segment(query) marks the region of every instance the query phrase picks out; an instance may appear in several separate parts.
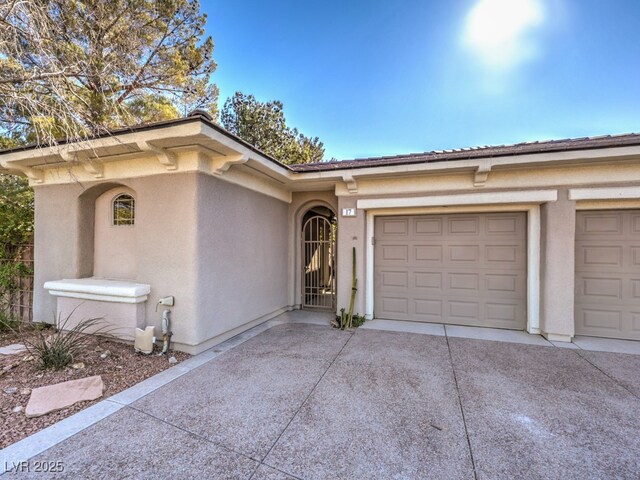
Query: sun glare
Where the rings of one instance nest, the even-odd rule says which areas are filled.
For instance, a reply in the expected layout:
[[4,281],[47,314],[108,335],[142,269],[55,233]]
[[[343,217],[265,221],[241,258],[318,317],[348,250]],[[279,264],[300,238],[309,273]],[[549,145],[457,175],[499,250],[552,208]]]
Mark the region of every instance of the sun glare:
[[543,22],[544,12],[540,0],[479,0],[470,11],[466,19],[463,41],[465,45],[470,49],[480,55],[480,60],[492,67],[501,68],[509,68],[535,54],[535,46],[528,37],[528,33]]

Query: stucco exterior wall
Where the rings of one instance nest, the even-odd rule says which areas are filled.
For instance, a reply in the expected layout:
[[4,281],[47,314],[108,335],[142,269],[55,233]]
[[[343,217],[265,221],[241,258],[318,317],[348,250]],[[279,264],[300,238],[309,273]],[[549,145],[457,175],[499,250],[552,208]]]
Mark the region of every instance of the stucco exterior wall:
[[136,238],[138,228],[135,221],[133,225],[113,225],[113,202],[116,196],[123,194],[130,194],[135,200],[135,192],[125,187],[116,187],[100,195],[95,202],[94,235],[94,260],[93,275],[97,277],[126,280],[135,278],[137,274],[137,259]]
[[[156,158],[151,155],[106,162],[100,168],[105,181],[86,181],[97,175],[79,164],[68,168],[81,169],[83,183],[73,183],[60,168],[47,170],[43,176],[44,185],[36,184],[36,226],[35,319],[51,321],[56,300],[41,288],[44,281],[65,278],[81,278],[106,272],[94,269],[96,240],[109,243],[109,235],[95,228],[95,199],[120,184],[136,194],[135,268],[126,274],[132,281],[151,284],[151,293],[145,309],[148,324],[159,326],[162,308],[154,312],[158,298],[174,294],[173,320],[174,342],[186,350],[198,351],[289,308],[300,307],[300,229],[303,213],[316,204],[334,209],[338,219],[337,250],[337,309],[348,308],[351,291],[352,248],[356,247],[358,288],[353,312],[370,314],[373,266],[368,227],[375,215],[486,212],[503,210],[528,212],[530,221],[529,258],[534,258],[535,289],[529,285],[528,298],[535,298],[532,333],[540,330],[551,339],[568,340],[573,335],[575,211],[579,208],[640,208],[640,165],[636,150],[619,158],[607,157],[595,149],[585,153],[557,152],[507,165],[499,158],[482,160],[482,169],[456,161],[430,162],[426,164],[313,172],[301,175],[259,162],[250,154],[229,149],[233,144],[222,140],[199,151],[186,144]],[[571,189],[587,190],[606,186],[611,196],[579,197],[577,201],[568,199]],[[355,217],[342,217],[344,207],[356,209]],[[393,201],[383,204],[361,202],[378,199]]]
[[[155,311],[158,298],[174,294],[177,303],[172,307],[174,340],[179,343],[194,342],[196,326],[197,273],[196,236],[196,198],[197,192],[196,173],[161,175],[131,179],[120,183],[136,193],[136,244],[137,271],[132,281],[151,285],[151,293],[145,307],[147,324],[156,326],[156,335],[160,336],[161,308]],[[36,263],[34,285],[34,320],[52,322],[56,301],[43,287],[45,281],[67,278],[81,278],[93,276],[94,219],[95,201],[101,194],[115,186],[112,181],[81,185],[76,184],[35,187],[36,213],[35,251]]]
[[82,193],[83,189],[78,184],[65,185],[40,186],[35,188],[35,215],[34,252],[35,268],[34,272],[33,315],[34,321],[53,323],[56,310],[56,299],[50,295],[43,287],[45,282],[65,278],[77,278],[82,272],[80,265],[80,232],[81,224],[80,220],[81,210],[79,206],[78,196]]
[[574,296],[575,274],[575,237],[576,203],[567,199],[568,191],[564,189],[558,192],[558,201],[546,203],[541,206],[541,314],[540,323],[543,334],[551,340],[569,341],[574,335]]
[[213,344],[257,322],[264,320],[289,308],[288,284],[288,204],[207,175],[199,174],[196,181],[197,195],[197,277],[196,294],[197,322],[187,338],[188,343],[197,344],[209,340],[205,345]]
[[352,286],[353,247],[356,249],[356,266],[357,290],[354,302],[354,313],[365,315],[365,283],[366,233],[366,212],[362,210],[356,210],[357,217],[344,217],[341,213],[344,208],[356,208],[356,198],[350,197],[338,197],[339,208],[338,217],[338,240],[337,253],[338,257],[337,280],[337,307],[338,311],[342,308],[349,309]]
[[[575,335],[574,320],[575,276],[575,231],[576,201],[568,199],[570,189],[602,187],[611,190],[613,199],[623,189],[636,189],[640,175],[640,164],[635,160],[624,160],[613,165],[597,162],[589,165],[546,166],[542,168],[521,168],[491,171],[483,186],[474,186],[474,175],[467,172],[452,172],[448,174],[408,175],[393,178],[357,179],[357,192],[351,185],[351,192],[346,183],[339,183],[336,188],[339,202],[338,231],[338,308],[348,308],[351,277],[351,248],[356,245],[358,288],[354,311],[365,313],[367,304],[366,287],[367,269],[374,264],[367,261],[368,250],[367,237],[367,208],[357,208],[360,200],[398,200],[398,206],[373,208],[374,215],[422,214],[456,212],[489,212],[507,208],[513,211],[531,211],[534,206],[539,212],[539,277],[534,278],[539,288],[539,313],[531,327],[531,332],[541,332],[551,340],[568,341]],[[638,208],[638,200],[599,200],[578,202],[578,208]],[[522,193],[525,197],[531,192],[535,197],[536,192],[555,192],[558,200],[526,201],[519,202],[512,200]],[[505,198],[506,203],[484,202],[463,196],[483,195]],[[447,195],[462,198],[462,203],[431,203],[428,198],[446,199]],[[344,208],[356,208],[356,217],[342,217],[339,212]],[[403,199],[418,200],[425,199],[424,205],[404,206]]]

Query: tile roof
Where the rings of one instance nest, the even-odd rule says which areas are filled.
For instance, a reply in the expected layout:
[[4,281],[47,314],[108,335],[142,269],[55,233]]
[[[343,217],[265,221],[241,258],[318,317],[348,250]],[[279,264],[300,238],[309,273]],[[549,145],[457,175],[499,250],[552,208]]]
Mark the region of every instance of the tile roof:
[[577,150],[640,145],[640,134],[636,133],[611,135],[546,141],[526,142],[511,145],[489,146],[434,151],[421,153],[392,156],[376,157],[349,160],[290,165],[291,169],[296,172],[330,171],[334,170],[368,168],[382,166],[389,166],[484,158]]

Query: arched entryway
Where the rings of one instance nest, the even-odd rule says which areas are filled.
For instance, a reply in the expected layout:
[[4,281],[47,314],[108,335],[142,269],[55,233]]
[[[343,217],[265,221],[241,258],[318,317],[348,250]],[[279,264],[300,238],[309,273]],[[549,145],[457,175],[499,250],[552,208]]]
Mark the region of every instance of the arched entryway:
[[310,209],[303,217],[301,235],[302,243],[301,248],[302,258],[302,308],[336,310],[336,276],[335,272],[336,260],[336,246],[337,224],[336,216],[328,207],[319,206]]

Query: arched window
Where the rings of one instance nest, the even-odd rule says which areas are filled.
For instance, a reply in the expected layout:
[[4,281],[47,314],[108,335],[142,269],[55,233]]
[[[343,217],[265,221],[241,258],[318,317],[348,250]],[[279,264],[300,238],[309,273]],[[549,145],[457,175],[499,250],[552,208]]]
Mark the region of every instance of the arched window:
[[135,200],[131,195],[124,193],[117,195],[113,201],[112,218],[112,222],[114,226],[134,225],[135,221]]

